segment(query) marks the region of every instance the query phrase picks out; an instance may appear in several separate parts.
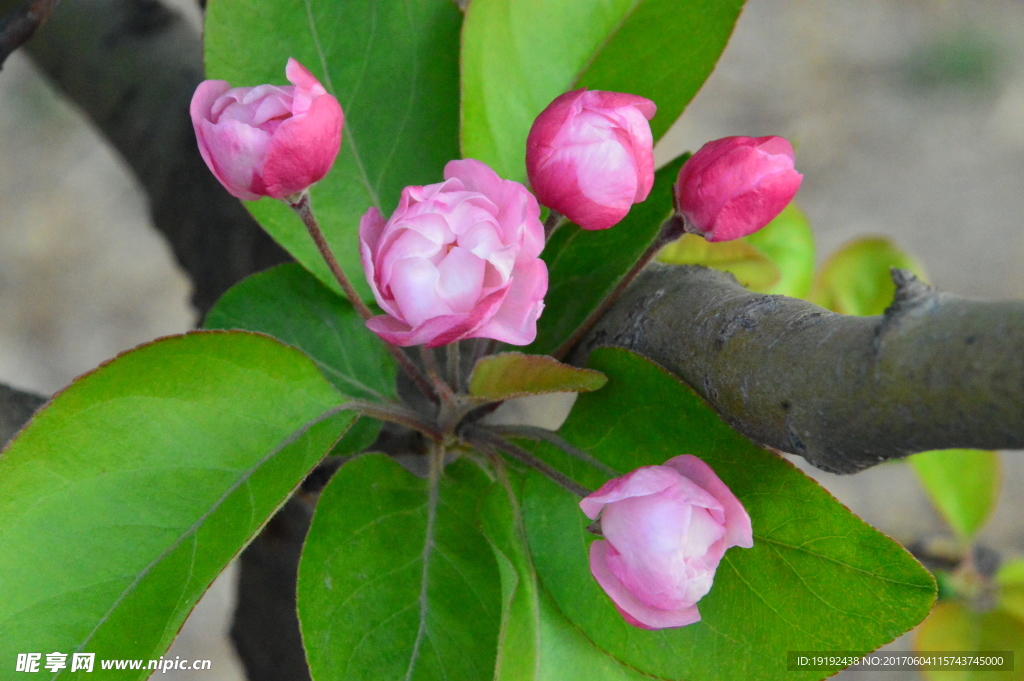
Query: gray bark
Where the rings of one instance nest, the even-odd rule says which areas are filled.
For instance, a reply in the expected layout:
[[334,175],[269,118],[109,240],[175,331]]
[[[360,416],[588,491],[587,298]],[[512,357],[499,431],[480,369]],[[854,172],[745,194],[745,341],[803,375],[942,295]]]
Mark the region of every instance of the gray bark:
[[591,349],[604,344],[628,348],[659,363],[694,388],[735,428],[757,442],[802,456],[817,467],[837,473],[849,473],[916,452],[944,448],[1024,449],[1024,303],[975,301],[938,291],[897,269],[897,298],[883,316],[853,317],[832,313],[805,301],[753,293],[738,285],[731,276],[701,267],[649,266],[579,345],[570,360],[580,364]]
[[0,383],[0,451],[9,441],[46,401],[44,397],[30,393],[17,390]]
[[[249,274],[288,260],[288,255],[262,230],[239,201],[227,193],[208,170],[198,151],[188,111],[192,94],[204,75],[201,38],[184,17],[154,0],[69,0],[62,3],[24,48],[57,88],[75,102],[128,163],[147,194],[155,227],[167,238],[177,260],[193,282],[193,304],[203,315],[225,290]],[[0,12],[9,11],[18,4],[10,0],[0,0]]]

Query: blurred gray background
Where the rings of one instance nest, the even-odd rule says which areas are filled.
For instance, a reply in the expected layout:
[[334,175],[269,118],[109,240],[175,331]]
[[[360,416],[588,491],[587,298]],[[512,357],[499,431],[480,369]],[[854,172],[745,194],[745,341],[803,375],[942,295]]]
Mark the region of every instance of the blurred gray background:
[[[924,262],[933,283],[952,292],[982,298],[1020,298],[1024,290],[1024,2],[1004,0],[749,0],[723,59],[695,101],[656,150],[660,162],[724,135],[784,135],[793,141],[804,183],[797,198],[815,228],[820,260],[848,239],[869,233],[889,236]],[[196,321],[187,301],[190,286],[148,220],[144,198],[126,167],[70,105],[52,92],[24,57],[15,53],[0,72],[0,382],[48,394],[117,353],[158,336],[188,330]],[[906,466],[897,462],[846,478],[813,473],[848,506],[900,541],[927,540],[949,534],[929,506]],[[202,601],[168,655],[214,660],[212,673],[166,673],[161,679],[242,679],[225,636],[231,607],[232,574],[229,570]],[[1024,479],[1020,453],[1003,453],[1004,487],[1000,505],[981,540],[1007,555],[1024,555],[1024,504],[1018,492]],[[198,9],[188,0],[173,3],[199,24]],[[909,650],[911,641],[902,639],[893,648]]]

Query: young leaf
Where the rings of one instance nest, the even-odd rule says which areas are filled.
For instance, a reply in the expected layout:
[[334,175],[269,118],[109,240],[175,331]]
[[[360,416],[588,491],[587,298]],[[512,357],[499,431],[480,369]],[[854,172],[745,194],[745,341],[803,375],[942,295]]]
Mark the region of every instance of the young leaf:
[[795,203],[791,203],[764,228],[744,238],[746,242],[771,259],[780,270],[781,278],[775,283],[761,292],[805,299],[810,292],[814,275],[815,259],[815,249],[813,235],[807,218]]
[[993,509],[998,498],[1000,479],[1000,470],[998,454],[991,451],[957,449],[924,452],[913,455],[907,459],[912,466],[934,505],[961,539],[968,542],[984,524]]
[[656,141],[675,121],[709,75],[726,45],[744,0],[612,0],[608,2],[537,3],[526,0],[474,0],[469,5],[463,29],[462,68],[462,155],[487,162],[503,177],[525,182],[525,140],[535,117],[558,95],[579,87],[633,93],[655,101],[659,111],[650,124]]
[[420,680],[448,678],[468,681],[493,679],[500,611],[500,580],[494,558],[477,526],[477,505],[490,482],[476,465],[460,460],[448,466],[439,481],[420,480],[383,455],[368,454],[344,464],[322,493],[306,542],[299,570],[298,605],[301,628],[314,681],[400,679]]
[[526,350],[536,355],[550,353],[569,337],[572,333],[602,301],[654,240],[661,226],[673,213],[672,186],[684,161],[689,156],[684,154],[657,171],[653,188],[647,200],[634,206],[624,220],[610,229],[598,231],[583,230],[574,225],[565,225],[556,231],[541,254],[548,266],[550,284],[545,300],[545,309],[538,322],[538,337]]
[[[312,205],[328,242],[359,294],[371,299],[361,268],[357,235],[360,217],[373,205],[387,215],[396,207],[403,186],[441,182],[444,164],[459,156],[459,36],[462,14],[451,0],[387,0],[376,2],[347,2],[343,0],[211,0],[206,8],[205,37],[207,77],[223,79],[238,87],[268,83],[285,84],[283,68],[289,56],[298,59],[338,98],[345,115],[342,149],[332,171],[312,189]],[[331,288],[340,290],[300,221],[282,201],[264,199],[247,205],[262,226],[300,262]]]
[[732,273],[740,284],[754,291],[766,291],[780,281],[781,273],[779,267],[755,247],[740,239],[729,241],[712,243],[697,235],[685,234],[681,238],[665,247],[659,253],[656,259],[667,264],[686,265],[700,265]]
[[483,357],[474,367],[469,384],[470,395],[490,400],[501,400],[518,397],[556,392],[587,392],[599,389],[607,383],[607,378],[599,372],[575,367],[560,362],[549,356],[524,354],[517,352],[509,352]]
[[892,267],[908,269],[924,279],[924,270],[916,260],[902,251],[889,239],[882,237],[863,237],[850,242],[835,253],[823,264],[816,278],[809,300],[823,307],[842,314],[868,316],[880,314],[891,304],[896,290],[889,271]]
[[[157,659],[170,644],[193,606],[216,576],[265,523],[353,420],[351,413],[337,411],[344,401],[304,355],[265,336],[239,332],[200,332],[162,339],[127,353],[74,382],[41,411],[0,457],[0,660],[13,662],[17,653],[32,651],[93,652],[97,658]],[[143,670],[123,678],[146,679],[150,672]],[[70,677],[68,668],[51,678]]]
[[[754,549],[729,549],[719,567],[711,592],[698,603],[702,621],[679,629],[644,631],[626,624],[590,574],[587,556],[592,534],[574,496],[538,474],[530,472],[522,501],[529,546],[539,578],[561,612],[598,648],[628,666],[659,678],[688,680],[824,678],[830,671],[787,672],[786,650],[872,650],[888,642],[924,618],[935,599],[935,583],[929,573],[899,545],[861,521],[812,480],[783,459],[756,446],[732,430],[693,391],[651,362],[622,349],[600,348],[591,354],[590,366],[607,374],[610,383],[600,391],[581,395],[560,435],[622,473],[688,452],[705,460],[744,504],[753,521]],[[543,444],[544,457],[581,483],[593,489],[606,481],[597,471]]]

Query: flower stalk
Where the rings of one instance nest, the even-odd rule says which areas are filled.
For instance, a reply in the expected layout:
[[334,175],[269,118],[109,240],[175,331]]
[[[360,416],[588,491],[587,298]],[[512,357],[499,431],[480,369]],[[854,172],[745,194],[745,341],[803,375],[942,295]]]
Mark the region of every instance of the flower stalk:
[[552,354],[555,359],[562,360],[568,353],[586,334],[594,325],[621,296],[628,286],[663,247],[678,239],[685,233],[684,220],[680,215],[675,214],[663,223],[655,239],[641,255],[634,265],[620,280],[616,286],[600,304],[573,333],[570,337],[557,348]]
[[469,426],[463,430],[462,437],[469,444],[485,451],[499,451],[545,475],[565,489],[582,498],[590,495],[592,491],[580,485],[524,449],[508,441],[485,428],[477,426]]
[[[350,281],[341,268],[327,242],[312,211],[308,189],[286,199],[288,204],[302,220],[318,249],[345,295],[365,322],[374,316],[372,312],[355,290]],[[385,346],[400,366],[423,393],[434,402],[438,402],[438,397],[434,389],[405,353],[395,345],[385,342]]]

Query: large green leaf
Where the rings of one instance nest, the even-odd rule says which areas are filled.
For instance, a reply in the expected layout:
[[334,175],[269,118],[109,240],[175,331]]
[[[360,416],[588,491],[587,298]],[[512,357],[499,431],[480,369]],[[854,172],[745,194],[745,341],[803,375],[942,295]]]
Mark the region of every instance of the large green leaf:
[[[207,315],[204,326],[209,329],[239,329],[265,333],[301,350],[310,357],[338,390],[354,398],[380,401],[396,399],[396,364],[380,338],[371,332],[349,302],[329,289],[297,263],[288,263],[250,276],[225,293]],[[346,455],[363,451],[376,439],[382,425],[379,420],[361,416],[331,452],[338,455]]]
[[[0,662],[11,671],[17,652],[93,652],[97,658],[158,658],[171,642],[191,609],[210,583],[267,520],[352,422],[352,414],[337,411],[344,400],[304,355],[265,336],[239,332],[199,332],[160,340],[125,354],[76,381],[45,407],[0,456]],[[122,677],[145,679],[147,671]],[[72,676],[66,669],[55,678]]]
[[917,474],[933,503],[948,523],[963,540],[970,541],[977,530],[983,526],[998,500],[1000,480],[1000,470],[998,454],[992,451],[961,449],[951,450],[939,450],[915,454],[907,459]]
[[378,681],[453,679],[464,681],[492,679],[500,614],[500,580],[494,558],[478,528],[477,505],[490,483],[478,467],[464,460],[448,465],[439,481],[419,480],[384,455],[368,454],[344,464],[322,494],[305,545],[300,566],[298,592],[299,617],[312,675],[315,680]]
[[549,354],[574,331],[613,289],[654,240],[662,223],[673,214],[672,189],[680,168],[688,155],[684,155],[671,162],[657,172],[651,193],[645,202],[635,205],[623,221],[608,230],[590,231],[568,224],[556,231],[545,247],[542,257],[548,265],[550,285],[545,300],[545,309],[538,322],[538,338],[527,349],[527,353]]
[[492,545],[501,573],[503,604],[502,622],[494,681],[641,681],[649,677],[623,665],[596,647],[560,612],[548,593],[539,584],[527,544],[518,498],[521,494],[520,484],[514,490],[511,484],[496,482],[487,496],[482,507],[483,531]]
[[[589,520],[579,511],[577,498],[538,474],[530,473],[522,505],[529,544],[539,578],[565,616],[596,646],[632,668],[666,679],[788,679],[821,678],[832,672],[787,672],[785,652],[804,650],[871,650],[893,639],[925,617],[935,597],[935,584],[929,573],[901,547],[853,515],[821,487],[783,459],[756,446],[732,430],[690,389],[651,362],[624,350],[604,348],[592,352],[590,366],[608,375],[610,383],[602,390],[581,395],[560,435],[620,472],[662,462],[678,454],[691,453],[705,460],[741,500],[753,520],[754,549],[730,549],[721,563],[711,592],[698,603],[703,621],[683,628],[649,632],[626,625],[592,577],[588,569]],[[595,488],[605,480],[600,472],[545,445],[545,456],[584,485]]]
[[[396,205],[403,186],[441,182],[444,163],[458,157],[459,84],[458,57],[461,14],[452,0],[383,0],[355,2],[340,0],[210,0],[206,10],[205,36],[207,77],[223,79],[238,87],[269,83],[284,84],[284,64],[292,56],[309,68],[341,103],[345,116],[342,150],[332,171],[312,191],[313,208],[330,245],[361,296],[369,298],[369,289],[361,273],[357,238],[359,218],[374,205],[388,215]],[[264,199],[247,205],[266,230],[298,260],[331,288],[338,287],[298,218],[280,201]]]
[[469,5],[463,29],[462,72],[462,155],[487,162],[503,177],[525,182],[525,140],[535,117],[557,96],[576,87],[634,93],[655,101],[659,111],[650,124],[657,140],[676,120],[710,74],[730,36],[744,0],[577,0],[572,2],[524,0],[474,0]]
[[371,400],[396,400],[396,364],[379,337],[367,329],[364,322],[349,302],[327,288],[298,264],[289,263],[250,276],[226,292],[207,315],[204,326],[210,329],[240,329],[265,333],[301,350],[312,359],[337,389],[350,397]]

